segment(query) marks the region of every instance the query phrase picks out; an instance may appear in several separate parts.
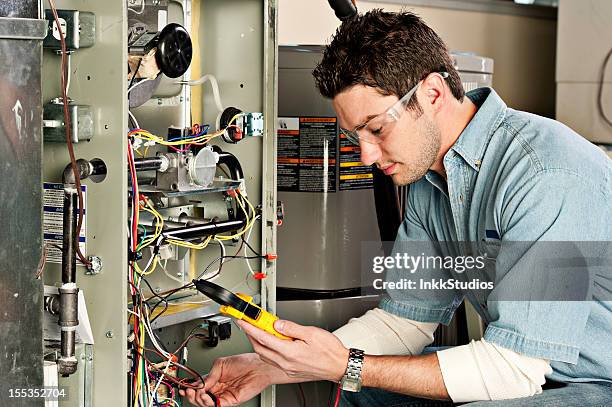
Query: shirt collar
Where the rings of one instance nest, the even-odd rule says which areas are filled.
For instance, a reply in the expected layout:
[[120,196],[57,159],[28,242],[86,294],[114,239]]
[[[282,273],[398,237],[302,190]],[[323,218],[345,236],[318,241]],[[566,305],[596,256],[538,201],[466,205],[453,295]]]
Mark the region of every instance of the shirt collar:
[[478,171],[488,144],[492,135],[504,119],[506,114],[507,106],[495,91],[490,88],[480,88],[469,92],[465,95],[479,108],[477,112],[461,134],[451,149],[461,156],[471,167]]

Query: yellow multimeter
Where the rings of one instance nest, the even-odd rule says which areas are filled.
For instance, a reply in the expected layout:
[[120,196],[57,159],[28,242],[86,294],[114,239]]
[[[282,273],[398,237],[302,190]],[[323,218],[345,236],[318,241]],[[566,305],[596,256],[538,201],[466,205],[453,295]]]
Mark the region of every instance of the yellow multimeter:
[[253,297],[240,293],[235,294],[218,285],[208,281],[202,280],[193,280],[195,287],[202,293],[221,305],[220,310],[222,313],[247,322],[252,325],[282,339],[291,340],[291,338],[281,334],[274,329],[274,322],[280,318],[264,310],[253,302]]

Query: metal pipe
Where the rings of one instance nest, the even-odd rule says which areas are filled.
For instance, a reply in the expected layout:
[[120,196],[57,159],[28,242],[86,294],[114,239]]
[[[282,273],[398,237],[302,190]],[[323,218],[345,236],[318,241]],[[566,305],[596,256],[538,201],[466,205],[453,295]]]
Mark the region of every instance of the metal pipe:
[[61,331],[61,354],[58,360],[58,371],[63,377],[68,376],[76,372],[78,362],[75,355],[75,351],[76,329],[79,323],[78,318],[78,289],[75,283],[63,284],[59,289],[60,297],[60,304],[59,323]]
[[162,155],[157,157],[143,158],[135,159],[134,162],[135,169],[138,173],[138,171],[146,171],[163,170],[168,168],[168,159]]
[[76,246],[78,239],[76,235],[76,230],[78,218],[77,210],[78,194],[75,185],[64,185],[64,192],[63,219],[63,236],[62,259],[62,283],[72,283],[76,281]]
[[45,296],[44,299],[44,307],[45,311],[46,311],[53,315],[58,315],[60,310],[60,304],[59,299],[60,301],[59,295],[51,295],[49,296]]
[[186,226],[191,226],[207,224],[209,223],[217,220],[217,218],[202,218],[190,216],[185,214],[181,214],[180,216],[176,217],[169,217],[168,219],[172,221],[179,222],[186,224]]
[[[93,167],[89,161],[84,159],[77,159],[76,164],[77,170],[79,174],[79,178],[82,180],[88,178],[94,171]],[[63,184],[75,184],[76,182],[72,168],[71,164],[68,164],[65,168],[63,174]]]
[[59,289],[59,323],[61,331],[61,355],[58,361],[58,371],[63,376],[67,376],[76,372],[78,363],[75,354],[75,337],[78,324],[78,289],[76,285],[76,249],[78,242],[78,238],[76,234],[77,218],[77,207],[78,193],[74,184],[64,184],[63,228],[62,273],[62,285]]
[[229,221],[213,222],[202,225],[193,226],[177,229],[171,229],[163,232],[162,234],[165,238],[187,240],[192,240],[231,231],[237,231],[245,225],[246,220],[227,220]]
[[[106,175],[107,171],[107,167],[103,161],[99,159],[95,159],[91,161],[83,159],[77,159],[76,164],[77,170],[79,174],[79,178],[82,180],[86,179],[94,175]],[[71,164],[68,164],[65,168],[63,174],[63,184],[75,184],[76,182],[72,168]]]
[[234,180],[244,180],[244,174],[240,163],[238,159],[232,154],[228,152],[224,152],[216,149],[215,150],[219,155],[219,164],[224,164],[230,170],[230,174]]

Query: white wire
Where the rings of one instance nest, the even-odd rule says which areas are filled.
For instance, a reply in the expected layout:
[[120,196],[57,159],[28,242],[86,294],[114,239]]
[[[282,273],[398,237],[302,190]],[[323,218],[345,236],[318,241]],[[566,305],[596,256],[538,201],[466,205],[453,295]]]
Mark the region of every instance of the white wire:
[[[152,253],[144,269],[142,269],[142,274],[145,275],[148,271],[149,267],[150,267],[154,260],[158,255]],[[151,247],[151,252],[153,252],[153,250]],[[159,260],[158,263],[159,265]]]
[[183,280],[178,278],[178,277],[173,276],[168,272],[166,267],[168,259],[165,259],[164,263],[162,266],[160,261],[159,264],[163,271],[166,275],[169,278],[179,283],[184,284],[184,282]]
[[163,372],[160,376],[159,380],[158,380],[156,385],[151,394],[150,400],[153,401],[156,399],[157,392],[160,385],[163,380],[164,376],[167,372],[169,368],[172,361],[172,357],[170,357]]
[[128,87],[127,93],[129,94],[132,90],[141,85],[144,83],[154,80],[150,78],[146,78],[134,84],[129,88]]
[[171,355],[164,350],[163,349],[159,344],[156,339],[152,331],[154,331],[153,330],[150,325],[149,316],[148,310],[147,310],[143,319],[142,320],[146,330],[149,335],[149,338],[151,342],[157,350],[158,351],[166,358],[170,359]]
[[[223,243],[220,239],[216,238],[214,240],[221,246],[222,254],[220,267],[215,270],[209,273],[209,275],[213,275],[213,276],[219,273],[220,269],[225,261],[226,251],[225,247]],[[209,279],[204,276],[203,276],[199,278],[202,278],[206,280]]]
[[194,304],[196,305],[205,304],[213,301],[209,299],[208,300],[196,301],[183,301],[176,303],[179,304]]
[[70,53],[66,53],[67,59],[67,69],[66,88],[66,94],[68,98],[69,87],[70,89],[71,77],[71,55]]
[[140,126],[137,120],[133,114],[129,109],[128,112],[128,113],[130,117],[131,117],[134,122],[136,126],[136,128],[140,128]]
[[140,315],[137,313],[129,309],[127,311],[132,314],[139,318],[140,318]]
[[214,100],[217,108],[219,112],[222,112],[224,109],[221,101],[218,83],[216,77],[211,74],[206,74],[199,79],[190,81],[178,82],[190,86],[196,86],[204,84],[206,81],[210,81],[213,93]]

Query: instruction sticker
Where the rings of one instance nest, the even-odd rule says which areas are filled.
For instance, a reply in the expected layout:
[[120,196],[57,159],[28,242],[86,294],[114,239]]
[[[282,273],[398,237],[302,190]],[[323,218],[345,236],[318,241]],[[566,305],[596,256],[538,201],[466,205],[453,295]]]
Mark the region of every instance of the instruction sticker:
[[[47,262],[54,263],[62,263],[62,251],[58,248],[63,246],[63,216],[64,194],[64,185],[61,183],[43,183],[43,232],[44,242],[47,246]],[[86,253],[87,198],[86,189],[86,185],[81,185],[83,194],[84,208],[84,216],[79,238],[79,246],[82,253]],[[82,264],[79,259],[77,264]],[[78,208],[75,210],[78,215]]]
[[337,119],[333,117],[280,117],[278,124],[277,162],[278,186],[278,191],[309,192],[336,192],[337,162]]
[[368,189],[373,187],[373,175],[371,166],[365,166],[361,163],[360,154],[360,147],[350,142],[342,133],[339,137],[340,142],[339,151],[339,189],[342,190]]

